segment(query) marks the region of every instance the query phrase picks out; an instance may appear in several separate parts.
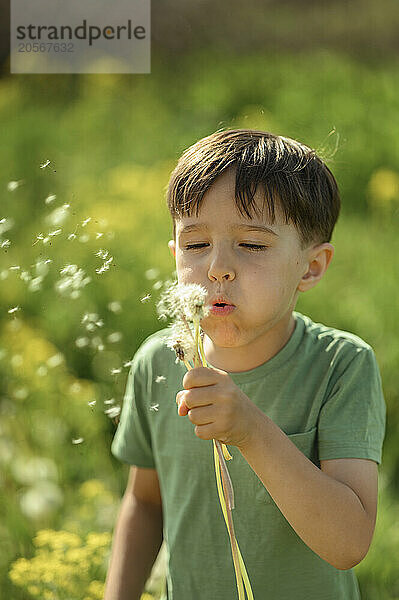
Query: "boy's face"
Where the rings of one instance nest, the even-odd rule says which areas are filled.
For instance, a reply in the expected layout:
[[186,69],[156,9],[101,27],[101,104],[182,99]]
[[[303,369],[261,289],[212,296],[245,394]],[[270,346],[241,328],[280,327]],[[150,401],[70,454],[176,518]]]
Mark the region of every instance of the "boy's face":
[[[293,322],[292,315],[299,292],[313,287],[322,276],[332,257],[333,251],[331,244],[323,244],[302,250],[295,225],[285,223],[280,212],[276,209],[276,220],[273,226],[267,218],[267,209],[264,215],[250,219],[239,214],[234,198],[235,174],[231,171],[220,176],[206,193],[198,216],[184,217],[176,221],[176,240],[168,243],[176,259],[177,276],[180,283],[199,283],[208,290],[208,303],[217,302],[217,296],[222,296],[233,308],[213,308],[210,315],[201,321],[202,328],[215,347],[224,348],[262,349],[270,337],[285,336]],[[262,208],[262,197],[258,190],[256,197],[258,207]],[[268,228],[258,230],[253,227]]]

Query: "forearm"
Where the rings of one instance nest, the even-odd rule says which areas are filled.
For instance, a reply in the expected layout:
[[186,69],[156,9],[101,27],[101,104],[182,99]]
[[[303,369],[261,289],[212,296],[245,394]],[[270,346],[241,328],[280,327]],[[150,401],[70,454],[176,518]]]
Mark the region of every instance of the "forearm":
[[239,448],[242,454],[262,482],[289,523],[305,543],[322,558],[337,568],[342,569],[350,568],[359,562],[367,551],[372,534],[373,526],[358,497],[350,487],[325,474],[302,453],[296,447],[278,426],[259,410],[253,435],[246,445]]
[[139,502],[131,495],[125,495],[122,501],[121,507],[115,529],[112,549],[107,576],[104,600],[139,600],[159,550],[162,543],[162,514],[158,507]]

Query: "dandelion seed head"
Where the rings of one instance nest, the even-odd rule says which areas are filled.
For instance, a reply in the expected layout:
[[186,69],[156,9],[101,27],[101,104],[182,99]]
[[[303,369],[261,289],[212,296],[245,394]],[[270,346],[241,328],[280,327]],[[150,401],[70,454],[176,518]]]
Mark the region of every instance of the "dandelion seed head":
[[164,289],[157,306],[158,313],[161,318],[171,317],[169,318],[184,318],[189,321],[196,319],[202,319],[208,315],[210,309],[206,305],[207,290],[199,284],[181,284],[176,281]]
[[185,361],[183,360],[193,361],[195,354],[195,345],[194,338],[188,324],[186,324],[182,321],[178,320],[172,323],[168,328],[166,341],[166,345],[174,351],[178,360]]

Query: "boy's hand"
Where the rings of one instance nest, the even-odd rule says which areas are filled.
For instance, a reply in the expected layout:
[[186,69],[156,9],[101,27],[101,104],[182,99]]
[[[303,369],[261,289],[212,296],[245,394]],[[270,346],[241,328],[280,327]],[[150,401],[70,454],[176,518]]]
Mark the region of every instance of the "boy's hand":
[[186,373],[183,379],[184,390],[178,392],[176,399],[178,406],[178,415],[187,416],[195,426],[195,434],[201,439],[207,440],[216,439],[224,443],[240,447],[246,445],[254,432],[257,419],[259,422],[259,413],[263,414],[235,384],[225,371],[203,367],[196,367]]

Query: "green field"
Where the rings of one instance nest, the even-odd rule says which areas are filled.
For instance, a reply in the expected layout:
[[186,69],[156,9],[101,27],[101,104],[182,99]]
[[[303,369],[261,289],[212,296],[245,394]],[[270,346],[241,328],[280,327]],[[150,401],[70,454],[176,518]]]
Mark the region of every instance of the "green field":
[[[166,245],[172,231],[163,196],[170,172],[184,147],[221,127],[250,127],[294,137],[319,150],[336,176],[341,190],[343,209],[332,240],[337,253],[321,285],[301,297],[297,309],[320,322],[358,334],[374,347],[380,367],[388,411],[387,432],[380,475],[380,506],[375,536],[368,556],[357,568],[363,600],[392,600],[399,597],[399,576],[395,558],[399,553],[399,447],[395,441],[399,426],[398,360],[399,221],[399,147],[396,140],[399,127],[398,60],[368,63],[323,50],[301,54],[236,56],[230,60],[216,53],[190,54],[167,66],[158,58],[153,62],[152,75],[25,76],[0,79],[0,199],[0,247],[0,276],[0,580],[1,598],[90,600],[101,599],[109,541],[129,469],[110,456],[110,445],[116,426],[112,413],[103,412],[122,402],[129,361],[144,338],[159,327],[154,306],[159,281],[169,278],[175,268]],[[8,575],[17,558],[34,559],[14,567],[14,584]],[[67,561],[56,553],[70,546]],[[76,265],[75,271],[60,273],[67,265]],[[28,572],[38,579],[27,587]],[[156,595],[157,582],[148,589]],[[47,572],[56,574],[46,582]]]

